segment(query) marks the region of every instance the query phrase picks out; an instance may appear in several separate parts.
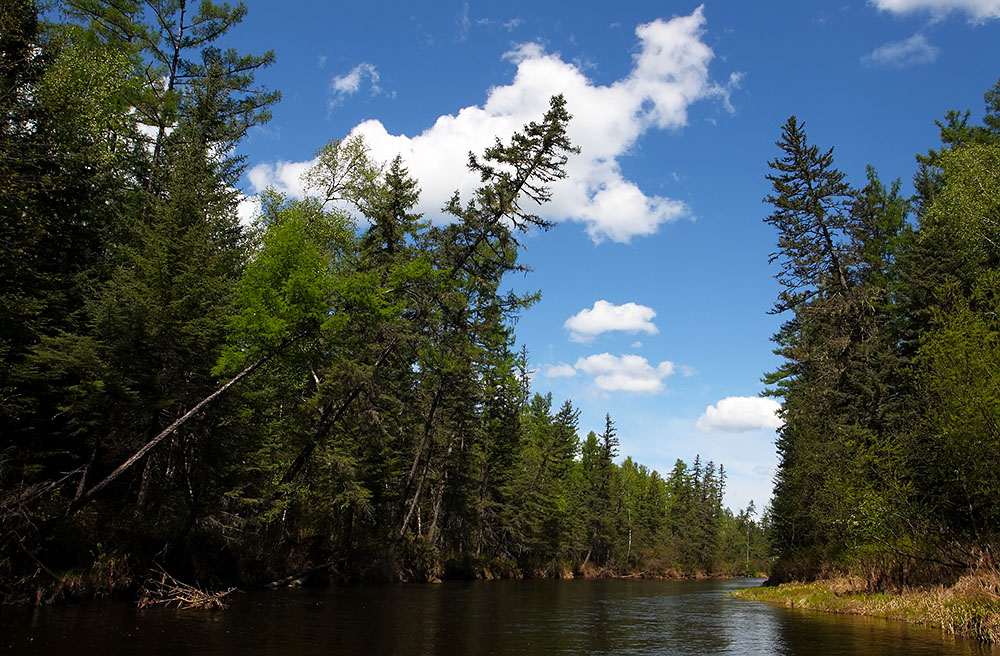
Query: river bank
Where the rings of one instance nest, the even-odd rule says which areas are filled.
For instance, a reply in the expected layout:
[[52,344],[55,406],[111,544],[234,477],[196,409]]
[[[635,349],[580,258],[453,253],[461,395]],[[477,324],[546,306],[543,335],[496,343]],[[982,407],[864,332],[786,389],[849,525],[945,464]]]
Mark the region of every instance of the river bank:
[[961,579],[951,587],[941,586],[919,589],[906,589],[899,593],[865,592],[863,582],[846,578],[832,579],[806,583],[793,582],[774,586],[742,589],[731,593],[737,598],[831,613],[871,616],[937,627],[948,633],[994,644],[1000,643],[1000,593],[995,583],[969,576]]
[[772,605],[740,602],[728,597],[728,593],[761,581],[731,580],[670,581],[587,579],[561,580],[528,579],[493,581],[447,581],[432,585],[335,585],[324,588],[297,587],[232,594],[226,612],[187,611],[158,606],[139,609],[118,599],[34,609],[5,609],[0,615],[0,653],[12,656],[100,656],[117,653],[141,653],[147,656],[174,656],[180,653],[211,653],[220,656],[269,656],[293,653],[303,656],[349,656],[355,654],[418,656],[489,653],[498,656],[604,654],[725,654],[749,656],[996,656],[973,642],[901,623],[867,622],[855,617],[793,612]]
[[[319,588],[342,585],[393,583],[431,583],[474,581],[534,580],[550,579],[692,581],[724,580],[767,577],[763,572],[708,571],[650,561],[629,567],[599,566],[592,562],[576,563],[555,560],[544,567],[523,567],[511,560],[499,559],[429,560],[418,564],[384,563],[380,566],[363,569],[349,567],[341,560],[333,560],[317,565],[305,562],[296,572],[279,576],[275,574],[240,579],[222,578],[208,573],[208,586],[200,587],[187,582],[200,580],[183,569],[167,571],[157,564],[144,568],[125,556],[102,557],[89,568],[56,572],[48,568],[39,568],[33,577],[9,584],[0,577],[0,607],[49,606],[106,598],[128,601],[141,607],[156,604],[187,606],[226,607],[219,600],[233,590],[275,589],[300,587]],[[205,603],[191,603],[190,598],[202,599]]]

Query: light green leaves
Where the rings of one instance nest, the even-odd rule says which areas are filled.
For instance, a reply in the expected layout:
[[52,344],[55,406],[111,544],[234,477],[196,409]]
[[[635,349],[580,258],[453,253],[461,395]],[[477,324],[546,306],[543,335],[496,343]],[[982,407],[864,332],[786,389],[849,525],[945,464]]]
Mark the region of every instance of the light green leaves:
[[237,291],[237,313],[232,320],[230,341],[217,367],[218,372],[237,369],[250,354],[258,355],[319,326],[331,317],[333,291],[347,266],[353,238],[352,224],[344,215],[324,211],[318,201],[309,199],[290,201],[275,192],[264,193],[262,211],[256,227],[259,232],[259,246],[245,269]]
[[996,262],[1000,257],[1000,145],[975,144],[941,153],[940,163],[945,184],[928,210],[928,219],[931,224],[945,227],[959,237],[967,255],[973,258]]

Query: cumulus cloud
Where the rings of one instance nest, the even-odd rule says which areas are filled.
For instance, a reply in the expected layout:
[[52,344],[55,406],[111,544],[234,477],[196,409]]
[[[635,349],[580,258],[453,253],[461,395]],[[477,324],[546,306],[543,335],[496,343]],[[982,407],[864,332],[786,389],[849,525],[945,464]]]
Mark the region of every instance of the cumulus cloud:
[[621,391],[642,394],[657,394],[664,390],[664,379],[674,372],[674,363],[667,361],[661,362],[654,367],[643,357],[635,355],[616,356],[608,353],[601,353],[578,359],[574,368],[587,374],[595,376],[594,381],[597,388],[606,391]]
[[980,22],[990,19],[1000,17],[1000,0],[870,0],[871,4],[881,10],[900,14],[921,11],[927,11],[938,17],[942,17],[952,12],[965,12],[973,22]]
[[[608,85],[594,84],[578,67],[534,43],[519,44],[504,56],[517,67],[511,83],[491,88],[482,106],[468,106],[453,114],[440,116],[432,125],[416,136],[389,133],[379,120],[367,120],[351,131],[365,137],[376,159],[389,160],[399,153],[424,192],[417,210],[434,220],[445,220],[439,210],[457,188],[466,199],[480,182],[466,167],[468,151],[478,152],[545,114],[550,96],[562,92],[574,117],[568,126],[569,137],[583,150],[567,163],[568,178],[552,185],[553,200],[541,210],[546,219],[580,221],[594,241],[609,239],[621,242],[656,232],[663,224],[691,214],[682,201],[646,193],[622,174],[620,161],[649,129],[680,129],[688,123],[688,108],[697,101],[714,98],[727,106],[729,92],[739,81],[735,75],[725,85],[711,81],[708,69],[714,53],[703,41],[705,19],[701,6],[689,15],[639,25],[635,31],[638,43],[630,73]],[[284,186],[289,178],[282,169],[297,163],[259,164],[257,182],[271,181],[280,191],[300,192],[301,185]],[[355,89],[369,68],[346,75],[340,84],[345,93]]]
[[253,224],[254,220],[260,212],[261,204],[259,197],[253,196],[249,196],[239,193],[237,204],[237,211],[240,223],[245,227],[249,227]]
[[781,427],[782,422],[777,413],[781,406],[773,399],[758,397],[728,397],[721,400],[715,405],[709,405],[697,422],[696,427],[703,432],[740,432],[764,428],[776,429]]
[[254,190],[258,193],[268,187],[272,187],[278,191],[299,198],[303,197],[307,193],[303,176],[315,163],[314,160],[302,162],[280,161],[273,163],[262,163],[251,168],[247,174],[247,178]]
[[654,335],[659,332],[652,320],[657,313],[651,308],[631,302],[619,306],[604,300],[598,300],[590,310],[585,308],[565,321],[564,328],[571,330],[570,339],[576,342],[590,342],[599,334],[610,331],[643,332]]
[[550,365],[544,370],[543,375],[548,378],[563,378],[574,377],[577,373],[573,366],[565,363],[560,363],[557,365]]
[[349,96],[356,94],[360,90],[363,79],[367,78],[371,86],[373,95],[382,92],[379,83],[380,78],[377,68],[369,62],[362,62],[346,73],[332,78],[330,85],[331,97],[330,104],[334,106],[340,103]]
[[915,65],[930,63],[936,60],[940,52],[938,48],[928,43],[923,34],[917,34],[902,41],[886,43],[862,58],[863,63],[874,66],[888,66],[898,68],[903,68]]

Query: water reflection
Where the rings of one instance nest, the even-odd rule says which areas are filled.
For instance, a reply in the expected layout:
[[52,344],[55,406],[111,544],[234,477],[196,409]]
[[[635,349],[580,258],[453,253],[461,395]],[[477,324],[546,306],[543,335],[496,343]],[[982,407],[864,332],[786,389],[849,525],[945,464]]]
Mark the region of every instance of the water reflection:
[[3,610],[0,616],[0,653],[39,655],[132,653],[159,654],[366,654],[658,654],[687,655],[718,654],[832,655],[867,654],[872,656],[950,654],[1000,654],[971,642],[950,638],[939,631],[897,623],[792,610],[729,598],[727,592],[756,582],[558,581],[455,582],[438,585],[377,585],[324,590],[296,590],[238,595],[229,611],[214,613],[156,608],[139,612],[125,603],[101,602],[33,611]]

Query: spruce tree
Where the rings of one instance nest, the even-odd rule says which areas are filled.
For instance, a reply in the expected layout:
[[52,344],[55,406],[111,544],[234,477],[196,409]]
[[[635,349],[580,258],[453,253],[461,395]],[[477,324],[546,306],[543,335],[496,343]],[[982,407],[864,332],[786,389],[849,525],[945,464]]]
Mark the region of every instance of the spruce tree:
[[776,277],[782,288],[771,312],[792,314],[774,338],[779,347],[774,351],[786,360],[779,369],[765,377],[772,394],[783,397],[783,426],[779,431],[777,446],[781,461],[775,481],[774,511],[776,532],[787,553],[836,541],[838,536],[832,533],[844,512],[837,501],[844,490],[841,465],[847,459],[841,424],[851,419],[842,404],[844,397],[842,387],[851,339],[849,323],[852,290],[855,284],[849,247],[851,191],[843,173],[834,167],[832,149],[823,152],[809,143],[802,126],[793,115],[784,125],[777,145],[783,154],[769,163],[774,192],[764,199],[774,210],[764,221],[778,230],[778,248],[769,259],[781,265]]

